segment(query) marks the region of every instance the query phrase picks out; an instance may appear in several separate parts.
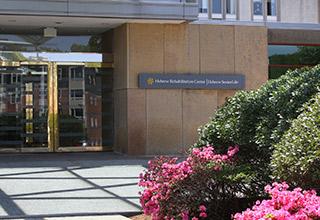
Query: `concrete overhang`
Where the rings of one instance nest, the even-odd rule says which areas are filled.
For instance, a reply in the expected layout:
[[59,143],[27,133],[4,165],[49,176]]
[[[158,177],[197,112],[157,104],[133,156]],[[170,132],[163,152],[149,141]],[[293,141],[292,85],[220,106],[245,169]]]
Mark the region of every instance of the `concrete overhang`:
[[47,27],[53,27],[57,29],[59,35],[90,35],[101,34],[109,30],[125,23],[155,23],[178,24],[184,22],[183,20],[172,20],[150,19],[124,19],[108,18],[86,17],[75,17],[67,16],[69,17],[59,16],[36,16],[14,15],[0,15],[0,34],[38,34],[43,35],[43,30]]
[[267,23],[268,31],[268,43],[271,44],[285,44],[289,45],[292,44],[297,45],[295,44],[306,45],[320,45],[320,24],[297,23]]
[[198,16],[198,5],[196,0],[192,1],[172,0],[0,0],[0,14],[7,15],[27,15],[60,16],[83,17],[117,18],[126,19],[150,19],[196,20]]
[[310,23],[293,23],[271,22],[262,22],[250,21],[216,20],[198,20],[191,23],[192,24],[200,24],[223,25],[230,25],[235,26],[233,25],[248,26],[255,26],[266,27],[268,30],[268,43],[271,44],[288,44],[286,45],[292,44],[297,45],[295,44],[308,45],[320,45],[320,24]]

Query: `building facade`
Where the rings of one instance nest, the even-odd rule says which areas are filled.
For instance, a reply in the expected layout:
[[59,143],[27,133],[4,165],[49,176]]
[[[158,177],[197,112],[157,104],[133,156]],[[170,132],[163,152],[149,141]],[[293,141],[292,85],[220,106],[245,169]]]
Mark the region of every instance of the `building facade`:
[[226,99],[241,89],[249,90],[256,89],[269,79],[278,77],[290,68],[315,65],[320,62],[318,56],[310,56],[320,51],[320,0],[147,0],[95,1],[73,0],[0,0],[0,118],[0,152],[24,151],[91,151],[110,150],[132,155],[176,154],[185,152],[197,139],[197,128],[209,120],[216,109],[224,103]]

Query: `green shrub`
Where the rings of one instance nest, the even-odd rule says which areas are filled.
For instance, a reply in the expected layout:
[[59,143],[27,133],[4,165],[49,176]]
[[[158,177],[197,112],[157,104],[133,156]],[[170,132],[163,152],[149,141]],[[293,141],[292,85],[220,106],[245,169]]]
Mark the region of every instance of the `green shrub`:
[[284,180],[293,185],[298,185],[307,188],[316,188],[320,189],[320,92],[313,99],[304,106],[304,110],[292,123],[291,127],[284,135],[279,143],[275,145],[275,149],[273,153],[271,165],[274,175],[277,179]]
[[240,163],[249,163],[254,171],[258,173],[259,178],[257,181],[263,184],[269,181],[269,177],[270,173],[268,169],[272,152],[272,146],[280,140],[285,131],[289,129],[292,120],[296,118],[300,113],[299,109],[317,92],[320,84],[320,65],[310,69],[304,68],[288,72],[278,79],[269,81],[259,89],[254,91],[244,91],[238,92],[235,96],[228,99],[224,105],[219,109],[209,123],[199,129],[199,140],[193,147],[203,146],[209,144],[216,147],[217,150],[226,151],[226,148],[219,146],[239,145],[241,149],[239,155]]

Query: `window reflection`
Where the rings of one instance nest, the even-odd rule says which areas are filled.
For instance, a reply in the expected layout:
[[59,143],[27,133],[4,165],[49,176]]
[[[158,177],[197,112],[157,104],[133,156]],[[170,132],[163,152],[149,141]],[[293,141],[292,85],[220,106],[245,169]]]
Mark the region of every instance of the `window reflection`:
[[208,0],[199,0],[199,13],[208,13]]
[[236,14],[236,0],[226,0],[226,13],[229,14]]
[[34,148],[47,146],[47,95],[46,91],[47,87],[47,68],[44,66],[22,66],[18,67],[0,67],[0,148],[21,148],[30,147]]
[[213,0],[212,7],[212,12],[215,14],[221,14],[222,12],[222,3],[221,1],[223,0]]
[[83,66],[76,66],[60,65],[58,67],[60,75],[58,84],[59,92],[59,101],[60,147],[78,147],[111,146],[113,141],[112,90],[112,73],[111,69],[97,68],[91,68]]
[[0,34],[0,51],[21,51],[32,52],[36,51],[43,52],[101,52],[102,48],[102,40],[101,36],[97,35],[91,36],[58,36],[53,38],[49,38],[38,35],[12,35]]
[[269,78],[272,79],[277,78],[285,73],[289,69],[293,69],[320,64],[320,46],[309,46],[287,45],[269,45],[268,49],[269,51]]
[[270,16],[276,16],[277,5],[276,4],[276,0],[268,0],[267,3],[267,15]]
[[253,0],[253,11],[254,15],[257,15],[262,16],[263,14],[263,0]]

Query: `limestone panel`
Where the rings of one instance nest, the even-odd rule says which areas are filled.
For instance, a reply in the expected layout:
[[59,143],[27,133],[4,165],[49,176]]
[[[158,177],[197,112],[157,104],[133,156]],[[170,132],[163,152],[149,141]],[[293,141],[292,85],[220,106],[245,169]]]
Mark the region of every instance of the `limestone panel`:
[[200,73],[233,73],[235,65],[234,60],[235,60],[234,53],[234,26],[212,25],[200,25]]
[[184,90],[183,93],[183,145],[185,150],[189,149],[191,145],[192,145],[196,142],[198,138],[198,134],[197,129],[201,126],[207,123],[216,110],[217,106],[217,96],[218,90]]
[[239,20],[244,21],[249,21],[251,20],[252,12],[252,1],[250,0],[241,0],[241,4],[239,6]]
[[186,54],[187,50],[187,32],[186,25],[166,24],[168,25],[164,25],[164,72],[167,73],[182,73],[187,71],[186,62],[187,62],[187,58]]
[[187,57],[187,61],[185,65],[187,68],[186,72],[191,73],[200,73],[200,44],[199,40],[200,30],[200,25],[198,25],[188,24],[186,28],[187,28],[187,46],[186,44],[187,49],[186,53]]
[[245,74],[246,78],[246,90],[256,89],[268,80],[268,67],[267,34],[267,29],[264,27],[237,26],[236,26],[235,27],[235,72],[238,73]]
[[182,151],[182,90],[147,90],[147,102],[146,100],[147,108],[147,145],[146,154],[173,154],[178,153]]
[[199,73],[199,25],[179,24],[168,24],[164,26],[164,73]]
[[317,0],[281,0],[280,2],[281,18],[281,22],[296,23],[318,23],[319,15],[319,9],[318,11],[319,1]]
[[128,148],[128,129],[127,106],[128,108],[127,101],[127,91],[125,90],[118,90],[114,91],[114,150],[117,152],[127,153],[128,151],[127,146]]
[[138,88],[138,73],[164,73],[164,25],[160,24],[129,24],[129,68],[128,81],[129,83],[128,88]]
[[127,79],[128,75],[127,62],[128,51],[127,44],[127,25],[123,25],[113,30],[115,31],[114,32],[114,39],[113,37],[114,45],[113,49],[114,57],[114,85],[113,85],[115,90],[119,89],[123,89],[127,87]]
[[140,155],[145,154],[147,126],[146,115],[146,103],[145,105],[146,97],[146,91],[141,89],[129,89],[128,92],[128,154],[133,155]]

